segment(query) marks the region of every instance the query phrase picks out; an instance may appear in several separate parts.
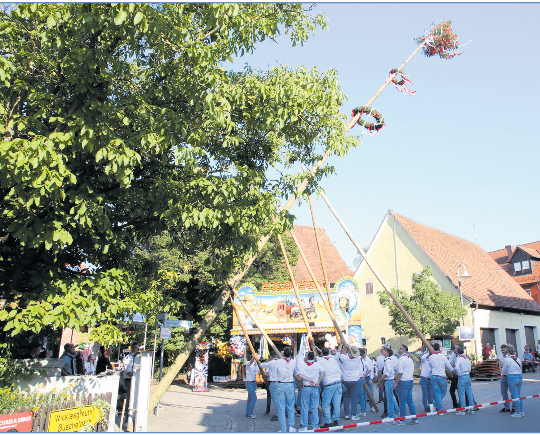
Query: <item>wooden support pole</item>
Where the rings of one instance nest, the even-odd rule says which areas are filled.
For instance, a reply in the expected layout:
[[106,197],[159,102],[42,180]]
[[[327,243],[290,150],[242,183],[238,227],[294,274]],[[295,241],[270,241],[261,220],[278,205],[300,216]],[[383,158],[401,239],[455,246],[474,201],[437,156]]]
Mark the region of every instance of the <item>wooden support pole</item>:
[[236,307],[236,303],[235,305],[231,296],[230,300],[235,314],[241,327],[245,337],[248,345],[257,363],[258,367],[267,389],[269,390],[269,383],[266,376],[265,371],[261,368],[260,362],[256,353],[254,349],[248,334],[241,320]]
[[293,287],[295,294],[297,298],[306,329],[308,339],[310,342],[313,350],[315,349],[315,345],[307,317],[304,310],[303,306],[297,286],[296,281],[289,262],[287,254],[280,235],[277,235],[278,240],[285,260],[286,265]]
[[324,258],[320,241],[318,233],[318,229],[316,223],[313,206],[311,198],[311,194],[308,198],[311,212],[316,241],[320,258],[323,275],[325,282],[325,286],[327,291],[328,299],[332,313],[334,313],[333,305],[329,302],[331,301],[330,286],[325,266]]
[[250,311],[245,305],[234,288],[231,290],[238,299],[241,305],[248,315],[252,318],[253,322],[261,332],[272,348],[281,359],[282,355],[277,348],[273,342],[268,336],[264,330],[258,323],[253,316]]
[[367,257],[364,251],[358,244],[337,213],[331,205],[324,193],[320,192],[320,193],[327,205],[334,215],[348,236],[362,256],[373,273],[390,296],[395,304],[416,333],[422,342],[428,349],[430,353],[434,353],[433,349],[424,336],[415,324],[402,305],[380,275],[376,270],[371,262]]

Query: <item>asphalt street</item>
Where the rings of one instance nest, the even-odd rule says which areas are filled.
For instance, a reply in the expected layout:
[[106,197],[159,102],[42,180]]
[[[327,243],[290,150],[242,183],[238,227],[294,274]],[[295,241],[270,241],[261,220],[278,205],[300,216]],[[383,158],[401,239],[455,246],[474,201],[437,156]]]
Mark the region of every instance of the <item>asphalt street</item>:
[[[221,388],[218,384],[211,384],[208,392],[193,392],[190,386],[171,386],[162,399],[158,416],[152,415],[149,419],[148,432],[278,432],[279,422],[269,419],[276,411],[273,403],[270,415],[264,416],[266,408],[266,392],[263,388],[256,391],[258,399],[255,406],[255,419],[245,418],[246,390]],[[540,398],[524,400],[525,418],[511,418],[509,413],[500,413],[501,405],[492,406],[469,415],[459,416],[454,413],[420,418],[420,424],[399,426],[388,423],[346,429],[341,432],[435,433],[468,432],[472,433],[523,432],[538,432],[540,427],[538,420],[540,408]],[[498,381],[473,381],[473,391],[477,403],[482,404],[502,400],[500,393],[500,385]],[[525,373],[521,396],[528,396],[540,393],[540,373]],[[423,411],[420,384],[415,384],[413,390],[413,399],[419,413]],[[379,420],[383,407],[379,413],[368,412],[358,423],[368,421]],[[448,393],[442,402],[448,410],[453,405]],[[353,422],[341,418],[340,424],[349,424]],[[300,418],[296,416],[296,428],[300,428]],[[375,386],[375,396],[377,399],[377,391]]]

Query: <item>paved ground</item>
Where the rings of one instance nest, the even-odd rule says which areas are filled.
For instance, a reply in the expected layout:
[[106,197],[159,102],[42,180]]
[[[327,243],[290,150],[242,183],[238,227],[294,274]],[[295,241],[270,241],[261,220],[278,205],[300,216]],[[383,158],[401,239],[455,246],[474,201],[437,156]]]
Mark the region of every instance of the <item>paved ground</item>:
[[[269,420],[276,410],[273,403],[270,416],[263,416],[266,409],[266,392],[263,388],[256,391],[258,399],[255,406],[256,419],[245,418],[245,401],[248,393],[243,389],[226,389],[211,384],[208,392],[193,392],[190,386],[171,386],[162,399],[158,416],[149,417],[148,432],[276,432],[280,429],[278,422]],[[453,414],[420,418],[420,425],[395,426],[390,423],[348,429],[344,432],[405,432],[426,433],[439,432],[443,433],[462,432],[539,432],[538,418],[540,407],[540,397],[524,401],[525,418],[518,419],[510,418],[509,413],[498,413],[502,406],[498,405],[484,409],[474,415],[457,416]],[[499,382],[474,381],[473,386],[473,393],[478,404],[501,400]],[[540,393],[540,373],[525,373],[522,397]],[[414,384],[413,397],[419,413],[422,406],[420,385]],[[368,412],[368,416],[361,418],[360,422],[378,420],[383,407],[379,413]],[[446,409],[451,408],[451,399],[448,393],[443,402]],[[300,428],[300,418],[296,417],[296,427]],[[352,422],[341,419],[341,424],[348,424]],[[377,399],[377,388],[374,395]]]

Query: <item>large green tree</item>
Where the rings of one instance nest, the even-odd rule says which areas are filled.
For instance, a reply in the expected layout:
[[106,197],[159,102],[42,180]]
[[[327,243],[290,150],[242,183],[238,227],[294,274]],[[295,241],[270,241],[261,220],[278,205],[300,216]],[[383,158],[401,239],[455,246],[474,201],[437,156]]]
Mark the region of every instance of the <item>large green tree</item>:
[[[38,330],[45,325],[77,327],[101,319],[114,319],[137,310],[142,290],[134,285],[133,251],[149,237],[170,229],[186,248],[207,251],[206,263],[216,276],[230,276],[256,249],[257,240],[272,230],[281,232],[292,224],[288,214],[275,220],[277,200],[291,193],[303,175],[300,164],[311,166],[327,149],[341,156],[359,141],[344,135],[344,116],[338,113],[344,98],[335,72],[280,66],[267,71],[224,69],[224,62],[253,51],[257,43],[285,32],[293,45],[302,44],[314,29],[325,26],[325,17],[304,11],[300,4],[21,4],[0,16],[0,147],[0,315],[5,331]],[[310,178],[311,190],[333,168],[327,167]],[[96,266],[91,275],[80,267],[81,263]]]
[[[461,305],[460,298],[454,293],[441,291],[441,287],[432,278],[431,268],[427,266],[419,273],[413,274],[412,295],[407,294],[404,290],[392,289],[392,291],[423,335],[428,336],[454,334],[460,323],[460,318],[467,313]],[[388,308],[392,319],[390,325],[396,334],[403,335],[416,336],[416,332],[406,320],[401,312],[394,303],[386,291],[377,292],[381,305]]]

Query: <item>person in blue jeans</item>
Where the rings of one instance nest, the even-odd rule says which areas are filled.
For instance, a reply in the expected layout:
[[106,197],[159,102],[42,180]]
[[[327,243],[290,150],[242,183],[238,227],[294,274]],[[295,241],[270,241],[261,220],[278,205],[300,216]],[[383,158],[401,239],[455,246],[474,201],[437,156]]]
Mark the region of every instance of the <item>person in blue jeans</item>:
[[255,419],[253,418],[257,417],[254,414],[254,407],[257,400],[256,389],[257,389],[256,380],[256,375],[259,371],[259,368],[254,356],[253,356],[246,366],[246,374],[245,383],[246,389],[248,393],[248,397],[246,405],[246,417]]
[[[464,349],[462,345],[457,345],[455,348],[457,357],[456,357],[454,369],[458,377],[457,385],[461,408],[466,407],[466,394],[470,404],[474,404],[474,396],[473,394],[470,376],[471,368],[471,362],[464,354]],[[458,411],[455,415],[465,415],[465,411]],[[466,413],[474,414],[473,409],[468,409]]]
[[[508,345],[508,356],[504,361],[502,373],[508,376],[508,385],[512,399],[515,399],[521,397],[521,387],[523,382],[522,377],[522,363],[515,353],[514,346]],[[515,412],[510,416],[516,418],[524,418],[523,401],[519,400],[514,402]]]
[[[504,401],[509,400],[508,390],[509,392],[508,383],[508,376],[503,374],[500,381],[501,395]],[[501,350],[501,354],[499,356],[499,366],[502,368],[504,365],[504,361],[509,357],[508,352],[508,347],[505,343],[500,346]],[[510,409],[510,403],[504,403],[503,408],[498,412],[510,412],[514,413],[515,411],[514,407],[516,403],[512,402],[512,409]]]
[[[295,396],[294,380],[293,373],[296,368],[296,360],[292,358],[292,349],[288,346],[283,349],[283,357],[278,359],[275,363],[277,371],[276,380],[278,384],[276,390],[276,402],[278,410],[278,418],[281,432],[292,432],[296,432],[295,425],[295,414],[294,410]],[[303,352],[299,351],[299,355]]]
[[303,381],[302,396],[301,427],[299,432],[304,432],[308,430],[309,419],[311,410],[311,424],[313,429],[319,429],[319,416],[318,409],[320,401],[320,393],[319,386],[325,374],[323,367],[316,361],[315,352],[311,351],[306,354],[305,361],[298,361],[298,378]]
[[440,351],[440,343],[434,343],[433,346],[434,353],[429,356],[429,360],[432,372],[431,381],[434,390],[435,398],[435,403],[439,411],[445,410],[442,404],[442,399],[446,396],[447,390],[447,385],[446,370],[452,373],[454,369],[451,365],[446,357]]
[[394,418],[394,409],[398,410],[398,405],[394,397],[393,391],[395,375],[395,372],[397,364],[397,358],[393,354],[392,348],[384,348],[383,352],[385,356],[384,367],[384,373],[382,377],[384,384],[386,393],[387,403],[387,408],[388,418]]
[[[364,381],[365,381],[368,388],[373,397],[373,383],[371,377],[373,370],[373,361],[367,355],[366,348],[360,348],[360,361],[362,365],[363,369],[363,374],[359,381],[359,391],[361,410],[361,416],[366,416],[366,403],[369,402],[369,397],[363,385]],[[375,409],[371,405],[371,411],[375,413]]]
[[[416,409],[412,398],[412,394],[414,371],[414,362],[408,354],[408,347],[403,343],[398,350],[400,357],[397,363],[394,388],[398,394],[399,400],[400,417],[405,417],[408,404],[411,415],[416,415]],[[415,418],[410,421],[411,424],[418,424],[418,419]],[[404,424],[404,421],[397,421],[396,425]]]
[[422,390],[422,401],[425,412],[431,412],[430,405],[433,405],[434,401],[434,394],[433,387],[431,381],[431,367],[428,359],[430,354],[424,345],[422,348],[421,360],[420,383]]
[[343,394],[343,399],[345,419],[359,420],[357,413],[359,392],[358,383],[362,370],[359,358],[360,352],[356,346],[351,346],[350,351],[346,344],[343,348],[343,353],[340,353],[339,358],[341,364],[342,374],[342,384],[345,388]]

